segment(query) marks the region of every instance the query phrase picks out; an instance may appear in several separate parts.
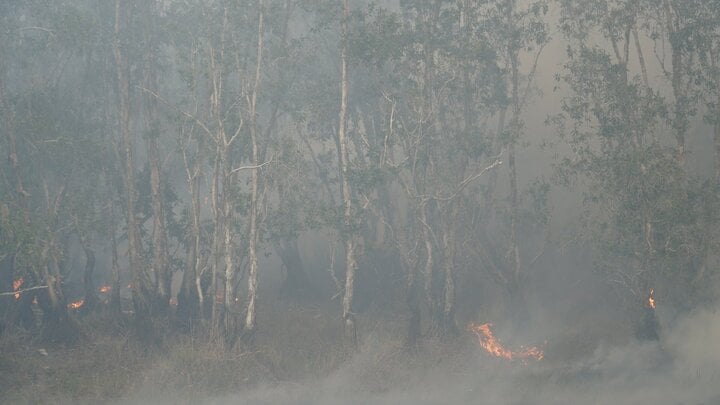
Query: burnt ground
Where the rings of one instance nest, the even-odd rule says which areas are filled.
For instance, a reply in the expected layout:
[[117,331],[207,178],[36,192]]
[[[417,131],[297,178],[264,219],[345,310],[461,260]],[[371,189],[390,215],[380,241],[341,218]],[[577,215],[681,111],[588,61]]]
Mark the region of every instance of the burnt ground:
[[[285,307],[264,314],[265,321],[253,347],[238,346],[229,353],[199,330],[167,340],[164,349],[152,352],[132,345],[126,324],[107,322],[101,314],[83,318],[84,341],[72,347],[48,346],[20,332],[4,335],[0,341],[0,403],[173,403],[246,404],[385,403],[389,404],[448,403],[518,404],[591,403],[635,404],[643,402],[658,404],[720,404],[720,352],[716,343],[720,337],[720,315],[712,311],[698,311],[663,328],[659,340],[641,340],[621,330],[603,337],[578,325],[546,334],[548,340],[541,344],[546,356],[542,361],[508,361],[490,356],[481,350],[473,335],[465,331],[452,340],[425,339],[419,352],[410,353],[402,347],[405,320],[366,316],[361,347],[357,353],[347,358],[339,344],[338,324],[335,312],[319,308],[302,310]],[[498,326],[498,339],[514,343],[531,338]]]

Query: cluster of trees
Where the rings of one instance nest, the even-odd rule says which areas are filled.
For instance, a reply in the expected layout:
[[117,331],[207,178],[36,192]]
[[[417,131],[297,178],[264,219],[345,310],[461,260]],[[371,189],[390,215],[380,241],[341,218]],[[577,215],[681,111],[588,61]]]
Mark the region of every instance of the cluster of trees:
[[[550,184],[540,178],[522,186],[517,161],[529,139],[523,116],[539,100],[534,83],[541,53],[552,40],[567,43],[567,54],[555,76],[564,95],[559,110],[547,121],[558,156],[554,178],[585,198],[585,211],[573,237],[598,254],[598,265],[631,296],[643,299],[651,286],[661,286],[664,300],[691,307],[711,298],[709,284],[717,274],[717,205],[720,177],[720,4],[699,0],[482,0],[355,1],[301,0],[112,0],[25,1],[0,3],[0,148],[6,159],[0,167],[0,288],[3,325],[34,328],[33,300],[42,313],[42,333],[61,340],[78,338],[64,291],[70,254],[85,253],[83,311],[93,311],[99,303],[94,275],[96,249],[112,251],[112,291],[107,310],[121,314],[121,279],[130,279],[135,330],[139,339],[153,341],[155,319],[200,323],[233,346],[239,337],[250,342],[258,326],[259,256],[274,250],[286,268],[285,295],[301,294],[314,288],[303,266],[298,238],[319,229],[340,243],[343,260],[329,270],[341,301],[343,334],[350,348],[357,342],[356,278],[402,279],[395,292],[404,295],[408,317],[408,345],[415,345],[423,334],[455,334],[459,278],[482,272],[521,312],[529,272],[548,244]],[[688,142],[714,148],[714,172],[688,169]],[[12,283],[21,277],[25,291],[15,299]],[[170,284],[175,272],[183,280],[176,297]]]

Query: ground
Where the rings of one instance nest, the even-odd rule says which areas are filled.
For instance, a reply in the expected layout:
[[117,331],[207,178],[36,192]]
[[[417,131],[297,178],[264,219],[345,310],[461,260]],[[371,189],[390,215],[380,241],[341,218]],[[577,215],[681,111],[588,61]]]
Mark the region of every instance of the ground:
[[[714,331],[698,325],[714,325],[720,316],[710,311],[691,316],[666,332],[660,341],[610,340],[595,335],[581,325],[567,326],[542,344],[546,357],[540,361],[510,361],[494,358],[480,348],[473,333],[464,332],[454,338],[441,340],[426,338],[418,351],[410,352],[403,347],[405,320],[366,314],[361,325],[362,344],[357,352],[347,356],[340,345],[340,322],[332,308],[299,309],[291,304],[265,310],[254,347],[239,345],[229,352],[199,331],[169,334],[164,348],[149,351],[133,344],[125,322],[110,322],[100,313],[80,319],[85,339],[73,347],[49,346],[20,332],[6,333],[0,340],[0,403],[121,404],[165,403],[252,404],[421,404],[456,403],[503,404],[600,403],[629,404],[637,403],[707,405],[720,403],[716,349],[698,351],[705,341],[718,341]],[[522,340],[498,328],[498,337],[508,342]],[[704,330],[703,334],[690,334],[687,330]]]

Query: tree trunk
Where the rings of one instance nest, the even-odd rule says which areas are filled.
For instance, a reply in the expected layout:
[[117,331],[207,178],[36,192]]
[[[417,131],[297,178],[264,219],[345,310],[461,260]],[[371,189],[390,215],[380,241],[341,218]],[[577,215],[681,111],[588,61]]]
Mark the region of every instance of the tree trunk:
[[[225,341],[226,349],[231,349],[234,345],[238,331],[237,322],[237,316],[234,311],[236,295],[235,289],[236,265],[234,262],[234,252],[233,231],[230,225],[234,206],[226,191],[224,193],[224,209],[226,225],[224,227],[223,247],[225,272],[223,301],[221,317],[222,323],[222,330]],[[230,178],[226,177],[229,183]]]
[[[717,191],[716,192],[720,191],[720,94],[717,98],[719,101],[717,104],[716,116],[716,120],[713,126],[714,130],[714,185]],[[720,82],[720,78],[716,79]]]
[[451,201],[449,211],[444,225],[443,238],[443,273],[444,277],[443,304],[441,331],[443,336],[454,335],[458,332],[455,322],[455,260],[456,230],[454,206],[455,202]]
[[[416,260],[411,259],[408,246],[410,246],[404,231],[398,232],[399,238],[399,248],[402,262],[407,277],[407,281],[405,294],[406,302],[410,315],[406,339],[406,347],[412,351],[417,350],[422,331],[421,326],[421,300],[420,283],[418,283],[419,274]],[[398,225],[394,229],[401,229]]]
[[258,214],[259,206],[258,202],[259,172],[259,164],[257,130],[257,95],[261,79],[263,44],[264,5],[262,0],[258,1],[259,10],[257,36],[257,50],[255,78],[250,101],[250,133],[252,153],[252,163],[250,183],[250,201],[248,247],[249,270],[248,277],[248,293],[243,335],[247,337],[254,335],[256,325],[256,309],[258,289],[258,258],[257,254],[258,232]]
[[136,336],[143,343],[155,342],[153,327],[150,317],[150,284],[141,257],[141,242],[138,225],[135,215],[135,204],[136,196],[135,181],[134,142],[130,126],[130,103],[127,53],[121,38],[128,28],[130,6],[126,0],[115,0],[115,17],[113,51],[116,67],[119,100],[118,107],[120,130],[124,155],[124,174],[126,206],[126,218],[129,262],[132,274],[132,296],[134,309],[135,331]]
[[427,305],[432,332],[437,332],[438,321],[437,304],[435,297],[435,267],[434,246],[430,227],[427,203],[423,203],[420,209],[420,223],[422,239],[425,249],[424,282],[424,293]]
[[682,54],[683,50],[683,46],[679,41],[680,36],[683,35],[673,21],[673,16],[675,12],[672,7],[669,0],[664,0],[663,5],[666,21],[666,27],[671,49],[671,84],[675,103],[674,107],[672,124],[675,131],[676,145],[676,162],[681,169],[685,170],[686,150],[685,139],[688,125],[689,103],[685,94],[685,86],[683,82],[683,74],[684,64]]
[[336,143],[339,149],[339,160],[341,183],[341,190],[343,205],[343,227],[342,232],[345,250],[345,286],[343,300],[343,311],[342,315],[344,331],[344,341],[347,348],[354,350],[357,346],[357,330],[356,319],[353,309],[353,301],[355,274],[357,266],[355,255],[355,240],[353,226],[353,216],[352,195],[349,180],[349,154],[348,147],[349,143],[346,132],[347,120],[348,81],[347,72],[347,52],[349,8],[348,0],[343,0],[343,12],[341,24],[341,53],[340,58],[341,70],[340,91],[341,95],[340,102],[339,120]]
[[212,195],[213,200],[214,222],[213,244],[212,251],[212,276],[211,285],[209,293],[212,305],[211,318],[212,329],[219,333],[219,328],[221,323],[222,307],[224,301],[219,297],[222,262],[222,258],[224,246],[223,239],[224,231],[224,227],[230,225],[226,223],[227,219],[224,214],[224,195],[228,190],[219,191],[220,185],[225,183],[224,176],[224,170],[221,157],[222,151],[220,146],[218,146],[214,172]]
[[121,286],[120,279],[120,272],[118,252],[116,233],[115,212],[114,206],[115,206],[114,198],[110,196],[109,201],[110,233],[112,256],[111,272],[112,276],[112,287],[110,291],[109,308],[111,313],[119,317],[122,313],[120,291]]
[[[145,103],[145,139],[150,175],[151,205],[153,222],[152,234],[153,252],[152,268],[153,277],[157,284],[158,306],[161,313],[167,312],[171,291],[171,273],[169,267],[167,230],[164,210],[165,206],[162,188],[162,181],[161,160],[158,142],[160,135],[160,122],[158,116],[158,110],[157,99],[148,92]],[[157,50],[156,37],[153,30],[156,14],[156,2],[152,0],[147,3],[145,28],[148,30],[147,37],[148,44],[145,50],[145,68],[143,73],[146,86],[156,92],[158,87],[156,54]]]
[[43,291],[47,292],[39,296],[38,301],[43,311],[43,321],[41,335],[44,340],[54,343],[71,344],[76,343],[80,337],[79,327],[69,316],[66,305],[66,301],[61,288],[61,279],[58,264],[55,257],[50,258],[50,247],[55,242],[51,240],[41,253],[41,264],[44,282],[49,287]]
[[510,231],[510,241],[509,252],[511,267],[511,279],[513,284],[518,284],[520,276],[521,266],[517,234],[517,226],[519,209],[516,158],[516,151],[515,147],[520,134],[521,126],[521,119],[520,115],[521,111],[519,95],[519,63],[516,49],[509,49],[509,56],[511,68],[512,104],[512,111],[511,124],[512,132],[508,147],[508,163],[510,190],[510,214],[511,218]]
[[86,314],[92,312],[96,307],[99,301],[95,289],[93,278],[96,259],[95,255],[86,237],[80,235],[80,240],[86,259],[85,267],[83,275],[84,296],[83,300],[83,304],[81,308],[81,313]]
[[286,272],[281,289],[282,295],[298,298],[309,297],[312,290],[312,286],[305,270],[301,255],[299,250],[297,237],[288,237],[274,241],[274,248],[281,260]]
[[200,217],[200,185],[201,155],[200,146],[198,143],[192,166],[188,160],[186,146],[182,150],[186,173],[186,181],[191,201],[191,231],[187,265],[183,274],[181,288],[178,295],[178,307],[176,313],[178,319],[192,320],[201,314],[203,299],[200,273],[202,263]]

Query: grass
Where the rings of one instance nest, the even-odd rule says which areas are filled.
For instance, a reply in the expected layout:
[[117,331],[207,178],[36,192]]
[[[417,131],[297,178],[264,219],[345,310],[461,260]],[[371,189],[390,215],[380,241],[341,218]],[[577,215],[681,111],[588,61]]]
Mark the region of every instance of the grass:
[[166,333],[165,350],[151,352],[131,344],[128,320],[109,321],[107,315],[95,314],[81,320],[85,339],[74,347],[48,346],[21,331],[6,333],[0,338],[0,403],[93,403],[111,401],[152,391],[171,392],[187,400],[213,395],[222,395],[260,384],[268,384],[314,379],[330,373],[343,362],[344,352],[340,344],[340,323],[334,313],[327,310],[303,310],[287,307],[271,309],[260,314],[260,326],[253,347],[238,345],[228,353],[220,343],[200,329],[190,333]]
[[[342,392],[332,395],[381,395],[394,392],[413,392],[428,381],[440,378],[452,383],[458,378],[469,380],[472,388],[477,375],[493,376],[500,368],[515,367],[498,360],[480,357],[474,336],[463,333],[449,340],[424,339],[419,353],[409,353],[402,344],[407,320],[387,314],[363,314],[359,324],[361,340],[360,351],[348,357],[341,344],[341,325],[337,308],[294,306],[288,302],[263,306],[253,346],[238,345],[228,353],[221,343],[201,329],[184,334],[167,326],[155,325],[166,335],[164,348],[153,351],[132,344],[129,319],[109,320],[107,314],[98,313],[80,319],[84,340],[73,347],[47,346],[30,335],[19,331],[4,334],[0,339],[0,403],[147,403],[149,398],[166,403],[196,403],[209,398],[224,398],[265,388],[271,390],[291,387],[291,397],[296,394],[293,387],[329,387]],[[548,356],[543,364],[563,363],[570,361],[563,356],[577,357],[591,353],[597,342],[589,341],[579,327],[545,347]],[[532,364],[524,375],[533,387],[557,377],[556,373],[533,369]],[[596,324],[597,329],[610,330],[606,325]]]

